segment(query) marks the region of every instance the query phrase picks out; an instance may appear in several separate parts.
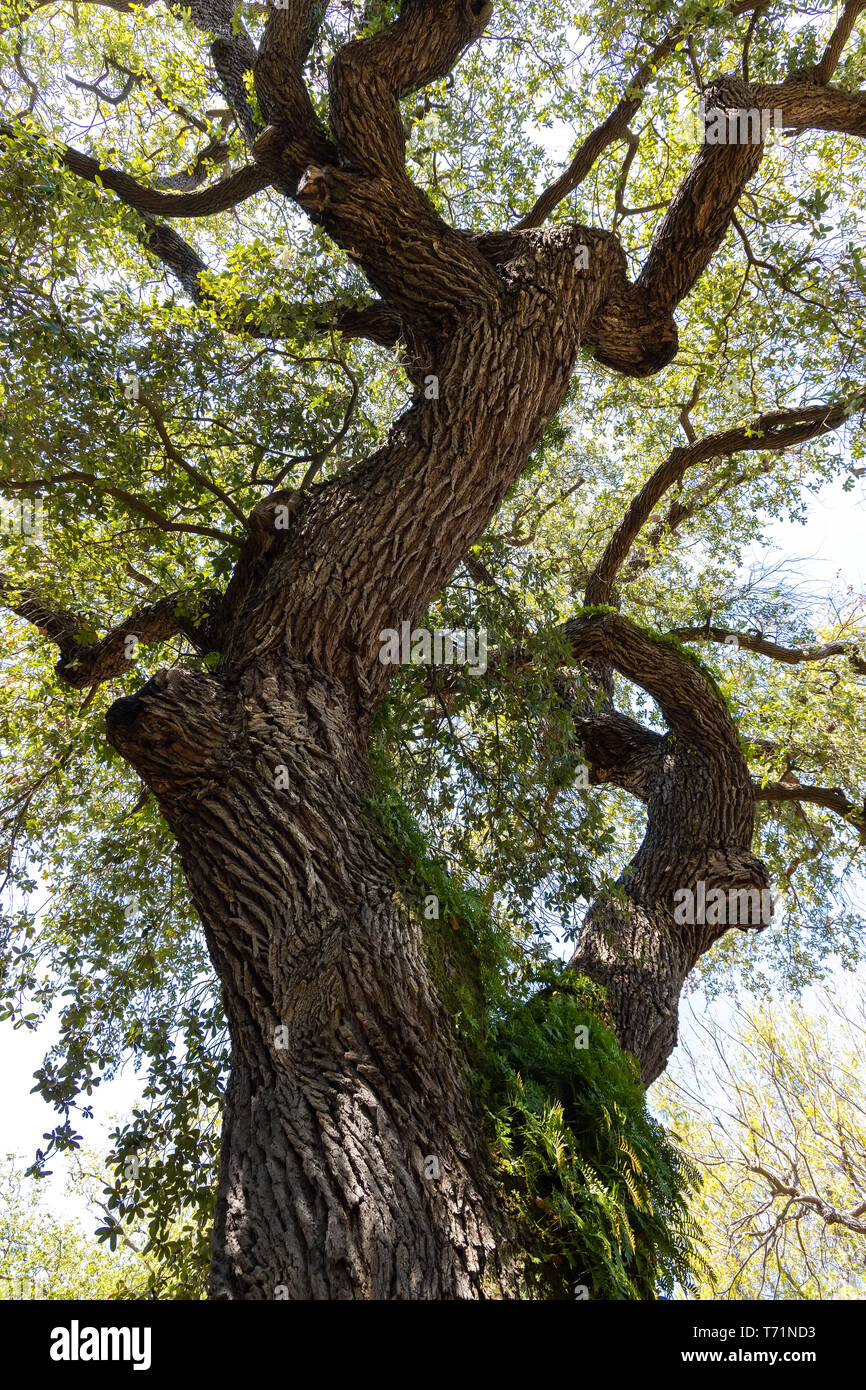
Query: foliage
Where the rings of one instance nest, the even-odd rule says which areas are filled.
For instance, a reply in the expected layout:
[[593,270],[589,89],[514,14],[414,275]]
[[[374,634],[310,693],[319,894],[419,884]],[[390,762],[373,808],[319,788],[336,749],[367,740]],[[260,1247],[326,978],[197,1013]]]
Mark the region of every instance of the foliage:
[[703,1268],[698,1226],[689,1212],[687,1200],[699,1182],[696,1171],[648,1114],[634,1059],[623,1053],[612,1033],[586,1004],[586,982],[578,978],[574,986],[566,976],[548,999],[536,997],[496,1025],[492,1044],[497,1055],[495,1123],[501,1169],[527,1235],[529,1287],[536,1298],[647,1299],[670,1295],[675,1285],[693,1287],[693,1271]]
[[[452,1020],[473,1078],[473,1093],[482,1098],[496,1174],[526,1248],[525,1286],[529,1296],[547,1298],[652,1299],[693,1283],[693,1269],[704,1269],[696,1225],[687,1209],[699,1176],[648,1113],[635,1059],[624,1053],[604,1020],[605,1004],[601,988],[536,951],[532,978],[516,971],[521,955],[505,921],[494,922],[482,899],[430,854],[424,834],[393,796],[371,806],[399,863],[421,925],[432,973]],[[436,916],[424,914],[429,894],[435,898]]]
[[[359,269],[272,191],[206,221],[175,223],[211,265],[208,307],[194,307],[144,251],[138,216],[61,164],[59,140],[152,184],[193,167],[201,148],[222,139],[228,168],[248,158],[238,125],[225,120],[206,41],[182,10],[51,4],[16,25],[17,0],[0,20],[0,79],[13,136],[0,142],[0,489],[6,501],[45,496],[45,536],[38,546],[3,533],[2,572],[81,612],[96,633],[152,598],[224,584],[238,546],[237,517],[274,486],[300,486],[315,459],[320,480],[348,471],[381,442],[411,394],[399,355],[316,333],[305,302],[352,304],[369,292]],[[710,269],[678,311],[681,354],[651,381],[613,377],[582,355],[564,405],[489,528],[424,621],[431,627],[486,627],[498,648],[533,641],[533,669],[503,664],[476,678],[458,670],[438,686],[421,667],[400,670],[377,722],[375,751],[421,836],[412,853],[462,868],[466,891],[435,881],[448,915],[477,932],[450,929],[456,1017],[468,1030],[479,998],[468,969],[493,922],[501,943],[491,1019],[522,1006],[546,959],[574,939],[589,900],[612,885],[642,836],[643,808],[622,791],[575,785],[580,759],[567,709],[551,692],[553,671],[580,687],[545,636],[582,606],[586,579],[629,501],[671,449],[683,444],[682,410],[699,436],[746,422],[765,409],[856,395],[864,358],[863,143],[810,131],[774,145]],[[117,1215],[151,1225],[154,1254],[176,1256],[176,1213],[187,1204],[199,1262],[215,1174],[215,1121],[227,1065],[227,1038],[209,961],[163,824],[134,776],[104,744],[104,710],[165,665],[204,663],[182,637],[131,662],[130,673],[84,699],[56,682],[49,646],[30,627],[0,612],[2,756],[0,1018],[33,1029],[55,1015],[61,1031],[35,1081],[59,1119],[37,1167],[78,1148],[100,1084],[128,1064],[141,1070],[146,1103],[118,1133]],[[673,113],[714,73],[738,68],[749,18],[714,0],[677,5],[501,0],[492,29],[446,80],[402,101],[410,174],[448,219],[469,230],[513,224],[620,98],[623,81],[679,15],[689,31],[657,73],[632,124],[640,149],[626,168],[616,143],[551,217],[614,229],[636,274],[659,216],[694,152],[673,136]],[[622,612],[654,632],[710,620],[795,645],[864,637],[864,595],[841,584],[817,598],[766,556],[774,524],[803,518],[823,484],[854,489],[864,446],[859,412],[839,435],[785,452],[745,452],[693,468],[621,584]],[[756,844],[777,891],[777,916],[767,933],[728,933],[701,967],[703,987],[718,995],[747,980],[796,992],[821,977],[831,959],[862,960],[862,918],[847,889],[860,849],[854,829],[825,808],[762,804]],[[845,660],[790,666],[708,643],[701,654],[736,715],[756,778],[836,784],[856,802],[866,782],[866,713],[854,673]],[[582,1132],[561,1078],[514,1062],[506,1132],[514,1155]],[[777,81],[821,51],[834,16],[764,6],[749,29],[752,77]],[[310,53],[306,73],[318,110],[325,109],[328,57],[359,19],[357,6],[332,4]],[[856,90],[866,48],[861,20],[833,81]],[[617,706],[659,728],[653,700],[618,679]],[[606,1222],[640,1223],[608,1166]],[[597,1248],[593,1277],[623,1289],[650,1276],[625,1262],[618,1284]],[[128,99],[113,105],[92,91],[109,58],[112,96],[134,75]],[[362,23],[373,33],[394,13],[392,3],[370,4]],[[259,38],[264,7],[241,5],[237,17]],[[529,1056],[544,1051],[530,1013],[521,1025]],[[610,1119],[645,1165],[635,1126]],[[147,1180],[130,1185],[122,1165],[137,1155]],[[199,487],[183,463],[194,465],[223,495]],[[541,1161],[526,1159],[532,1182],[543,1186]]]
[[[43,1192],[27,1180],[23,1163],[13,1155],[7,1155],[0,1171],[0,1299],[75,1300],[163,1299],[201,1297],[201,1286],[196,1289],[187,1277],[180,1276],[143,1254],[144,1238],[140,1229],[125,1230],[109,1245],[96,1242],[81,1219],[60,1219],[45,1205]],[[80,1154],[66,1187],[67,1193],[91,1211],[91,1221],[107,1209],[98,1194],[106,1176],[95,1154]]]

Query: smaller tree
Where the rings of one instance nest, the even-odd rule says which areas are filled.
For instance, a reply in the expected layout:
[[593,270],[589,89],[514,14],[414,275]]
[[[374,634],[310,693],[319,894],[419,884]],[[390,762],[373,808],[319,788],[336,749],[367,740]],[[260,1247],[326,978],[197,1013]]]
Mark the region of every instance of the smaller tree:
[[692,1019],[702,1044],[694,1050],[682,1043],[668,1072],[652,1090],[655,1107],[704,1176],[703,1186],[692,1200],[692,1212],[705,1231],[714,1277],[698,1281],[697,1298],[821,1299],[866,1297],[866,1118],[861,1082],[866,1068],[866,989],[858,989],[822,990],[814,1008],[776,1001],[734,1008],[722,1023],[712,1015]]
[[[78,1222],[69,1217],[60,1219],[43,1202],[38,1183],[28,1180],[24,1164],[8,1153],[0,1166],[0,1300],[109,1299],[127,1297],[132,1289],[148,1282],[149,1271],[137,1253],[132,1240],[126,1237],[117,1250],[97,1245]],[[82,1196],[88,1180],[80,1170],[70,1179],[70,1187]]]
[[[189,1299],[203,1296],[203,1280],[197,1286],[179,1261],[176,1265],[165,1258],[165,1241],[155,1249],[143,1223],[118,1222],[112,1170],[96,1152],[82,1148],[73,1154],[66,1186],[67,1195],[79,1199],[88,1212],[78,1221],[73,1215],[57,1216],[45,1202],[39,1184],[16,1154],[6,1154],[0,1163],[0,1300],[74,1300]],[[176,1243],[195,1255],[194,1237],[181,1220],[170,1234]],[[93,1217],[101,1224],[93,1239]]]

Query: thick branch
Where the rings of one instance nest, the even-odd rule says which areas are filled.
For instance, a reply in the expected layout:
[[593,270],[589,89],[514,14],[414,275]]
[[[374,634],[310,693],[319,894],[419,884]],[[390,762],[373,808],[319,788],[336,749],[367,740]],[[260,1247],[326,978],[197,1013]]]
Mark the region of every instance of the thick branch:
[[[111,9],[119,13],[130,13],[137,8],[146,9],[153,5],[158,0],[78,0],[78,4],[92,4]],[[55,2],[55,0],[30,0],[29,4],[21,7],[20,22],[23,22],[33,14]],[[0,22],[0,32],[10,26],[4,22]]]
[[866,92],[851,93],[831,85],[820,85],[808,76],[800,76],[780,84],[756,83],[752,85],[753,104],[763,109],[781,110],[783,127],[797,131],[812,129],[851,134],[860,137],[866,136]]
[[403,96],[447,75],[465,49],[478,39],[494,10],[489,0],[404,0],[398,20],[372,37],[356,40],[343,46],[334,57],[329,72],[331,126],[340,151],[350,165],[374,175],[404,174],[405,138],[398,103]]
[[246,74],[253,70],[257,51],[236,15],[236,0],[167,0],[169,7],[178,11],[188,10],[197,28],[203,33],[214,36],[210,51],[222,91],[249,145],[253,144],[261,130],[250,105],[246,84]]
[[637,284],[653,301],[671,310],[691,290],[723,239],[743,188],[759,167],[763,153],[764,123],[758,118],[759,132],[753,131],[748,115],[780,112],[783,125],[790,129],[820,129],[866,136],[866,93],[849,93],[822,83],[835,66],[863,3],[849,4],[820,62],[811,73],[799,74],[779,84],[746,82],[733,75],[724,75],[706,89],[705,108],[735,112],[749,129],[745,139],[738,123],[736,140],[721,144],[704,144],[656,232],[651,250]]
[[589,765],[589,780],[591,784],[612,783],[647,802],[657,784],[665,741],[663,736],[645,728],[630,717],[617,712],[586,716],[576,715],[574,721],[577,738]]
[[580,616],[564,624],[562,630],[571,644],[574,656],[581,661],[593,661],[609,665],[653,696],[672,732],[685,739],[693,739],[739,753],[737,733],[724,701],[709,679],[674,643],[648,632],[615,612]]
[[[137,211],[181,217],[196,217],[214,215],[232,208],[269,185],[271,181],[266,171],[258,164],[247,165],[206,188],[196,192],[174,193],[146,187],[124,171],[101,166],[97,160],[70,146],[64,146],[60,152],[61,163],[72,172],[94,184],[106,187],[116,194],[120,200]],[[12,131],[7,127],[0,127],[0,134],[11,135]]]
[[207,269],[207,265],[193,248],[168,224],[158,222],[151,214],[141,213],[142,226],[138,238],[143,246],[160,260],[175,276],[183,288],[195,302],[201,302],[205,297],[198,277]]
[[[399,315],[423,330],[440,331],[445,321],[498,298],[501,286],[495,271],[470,240],[445,223],[411,181],[362,175],[329,165],[309,167],[298,185],[296,199],[314,221],[361,265],[373,287]],[[282,138],[276,128],[269,127],[264,137]],[[292,164],[294,157],[290,146],[285,156]],[[256,149],[257,157],[263,157],[260,143]],[[268,165],[279,172],[280,163]]]
[[[719,144],[704,143],[655,233],[651,249],[636,286],[654,303],[671,311],[694,286],[723,240],[742,190],[760,166],[764,147],[762,138]],[[707,111],[747,111],[761,105],[754,95],[754,89],[734,75],[725,75],[709,86],[705,94]]]
[[[605,149],[617,140],[628,138],[627,131],[630,122],[641,106],[646,88],[655,76],[661,63],[673,52],[685,31],[679,26],[670,31],[653,50],[632,75],[626,87],[626,93],[605,120],[584,139],[567,170],[541,194],[528,214],[515,224],[514,231],[541,226],[557,205],[583,182]],[[746,0],[730,7],[734,15],[746,13],[760,5],[760,0]]]
[[866,843],[866,801],[859,806],[851,801],[840,788],[832,788],[804,785],[797,782],[771,782],[764,785],[754,783],[754,796],[757,801],[790,801],[811,803],[831,810],[850,823],[858,830],[861,842]]
[[303,66],[312,46],[324,9],[309,0],[285,0],[283,7],[272,12],[267,24],[254,69],[256,92],[261,110],[270,124],[277,124],[291,132],[293,139],[307,143],[306,162],[336,162],[336,154],[316,113],[303,77]]
[[[677,995],[698,958],[731,927],[760,930],[768,922],[767,868],[752,855],[754,797],[748,767],[725,703],[711,681],[674,645],[612,613],[587,614],[564,626],[576,658],[608,664],[653,696],[672,732],[653,746],[645,731],[611,730],[606,740],[603,722],[598,727],[602,745],[611,744],[612,780],[643,796],[647,804],[646,832],[639,850],[619,878],[620,895],[602,893],[595,899],[585,920],[570,966],[604,985],[621,1044],[639,1057],[644,1084],[650,1084],[663,1068],[677,1037]],[[716,888],[739,905],[745,892],[746,910],[704,921],[703,914],[678,916],[678,896],[684,889],[694,907],[696,896]],[[617,746],[616,733],[625,733],[625,756]],[[590,722],[590,753],[595,729]],[[635,768],[629,767],[631,749]]]
[[135,660],[138,645],[155,645],[179,633],[184,633],[199,651],[209,650],[209,627],[203,620],[212,615],[222,598],[216,591],[203,598],[172,594],[134,613],[96,642],[82,641],[82,635],[90,630],[90,624],[74,613],[48,606],[36,590],[28,588],[17,590],[5,576],[0,575],[0,603],[35,626],[57,646],[61,658],[54,669],[66,684],[77,689],[87,688],[128,673]]
[[196,155],[189,167],[182,169],[171,175],[161,177],[156,181],[160,189],[178,192],[190,192],[198,189],[208,176],[211,165],[226,163],[230,156],[229,146],[222,136],[216,136]]
[[848,0],[836,25],[822,57],[814,71],[816,81],[823,84],[828,83],[840,59],[845,45],[852,32],[857,19],[866,7],[866,0]]
[[334,326],[345,336],[363,338],[386,347],[394,347],[401,336],[401,322],[398,314],[383,301],[375,300],[367,304],[354,307],[335,305],[332,310],[326,305],[322,306],[322,325],[324,329]]
[[315,223],[362,266],[372,285],[395,310],[424,329],[440,330],[444,319],[497,296],[499,284],[495,273],[472,243],[442,220],[422,191],[412,183],[405,169],[405,139],[398,104],[401,96],[447,73],[465,47],[480,35],[492,9],[484,0],[405,0],[399,19],[377,35],[347,43],[336,53],[329,71],[331,124],[335,145],[321,132],[302,81],[301,66],[308,44],[313,10],[306,0],[293,0],[287,12],[271,18],[257,72],[268,110],[277,115],[255,144],[254,154],[272,180],[289,190]]

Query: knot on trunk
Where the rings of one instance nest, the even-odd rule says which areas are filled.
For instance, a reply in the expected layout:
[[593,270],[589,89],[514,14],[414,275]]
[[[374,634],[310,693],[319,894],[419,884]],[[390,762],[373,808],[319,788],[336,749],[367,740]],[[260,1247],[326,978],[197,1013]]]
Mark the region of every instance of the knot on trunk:
[[652,376],[669,364],[676,356],[679,347],[677,327],[671,312],[652,303],[641,289],[623,280],[608,297],[586,341],[595,348],[595,358],[600,364],[634,377]]
[[612,782],[647,802],[657,786],[661,774],[665,740],[662,735],[644,728],[631,718],[614,711],[590,716],[576,715],[574,721],[576,733],[589,766],[589,784]]
[[164,797],[209,777],[224,757],[227,733],[224,692],[221,685],[211,677],[180,669],[159,670],[136,694],[120,698],[111,705],[106,715],[106,731],[109,742],[135,769],[156,795]]

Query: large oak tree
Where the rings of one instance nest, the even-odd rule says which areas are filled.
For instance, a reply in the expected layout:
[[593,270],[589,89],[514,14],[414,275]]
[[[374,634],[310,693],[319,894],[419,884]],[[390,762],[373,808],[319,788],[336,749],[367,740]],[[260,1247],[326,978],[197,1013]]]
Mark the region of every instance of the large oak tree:
[[[424,891],[382,808],[388,778],[483,899],[509,945],[513,992],[532,990],[533,919],[584,912],[570,966],[604,989],[609,1020],[649,1086],[676,1045],[678,995],[703,957],[749,962],[760,923],[682,925],[674,915],[678,889],[788,893],[786,957],[794,975],[822,953],[798,938],[798,887],[825,915],[832,949],[855,951],[856,922],[827,908],[840,865],[866,834],[859,789],[858,605],[848,602],[821,633],[793,592],[735,575],[738,556],[763,535],[761,515],[798,509],[805,487],[856,461],[863,404],[860,140],[866,131],[861,0],[813,17],[761,0],[556,10],[540,3],[416,0],[367,6],[203,0],[69,5],[6,0],[2,13],[5,408],[1,484],[8,505],[44,502],[44,539],[8,534],[1,595],[9,614],[7,741],[16,748],[5,804],[13,901],[5,922],[25,936],[8,958],[10,1013],[24,996],[55,997],[33,963],[42,942],[72,999],[63,1016],[67,1050],[41,1073],[42,1093],[68,1111],[55,1143],[76,1142],[68,1112],[125,1050],[147,1048],[171,1094],[219,1090],[219,1009],[183,915],[187,892],[200,921],[230,1034],[210,1277],[213,1298],[507,1297],[523,1286],[521,1241],[498,1186],[449,986],[479,953],[446,951],[444,976],[426,942],[432,921],[456,939],[469,928]],[[489,629],[487,673],[384,664],[381,633],[408,625]],[[700,92],[707,111],[734,112],[729,140],[689,142],[682,114]],[[563,173],[533,130],[560,122],[580,134]],[[64,888],[39,936],[22,896],[41,880]],[[736,120],[751,109],[780,113],[772,142]],[[686,647],[716,644],[715,676]]]

